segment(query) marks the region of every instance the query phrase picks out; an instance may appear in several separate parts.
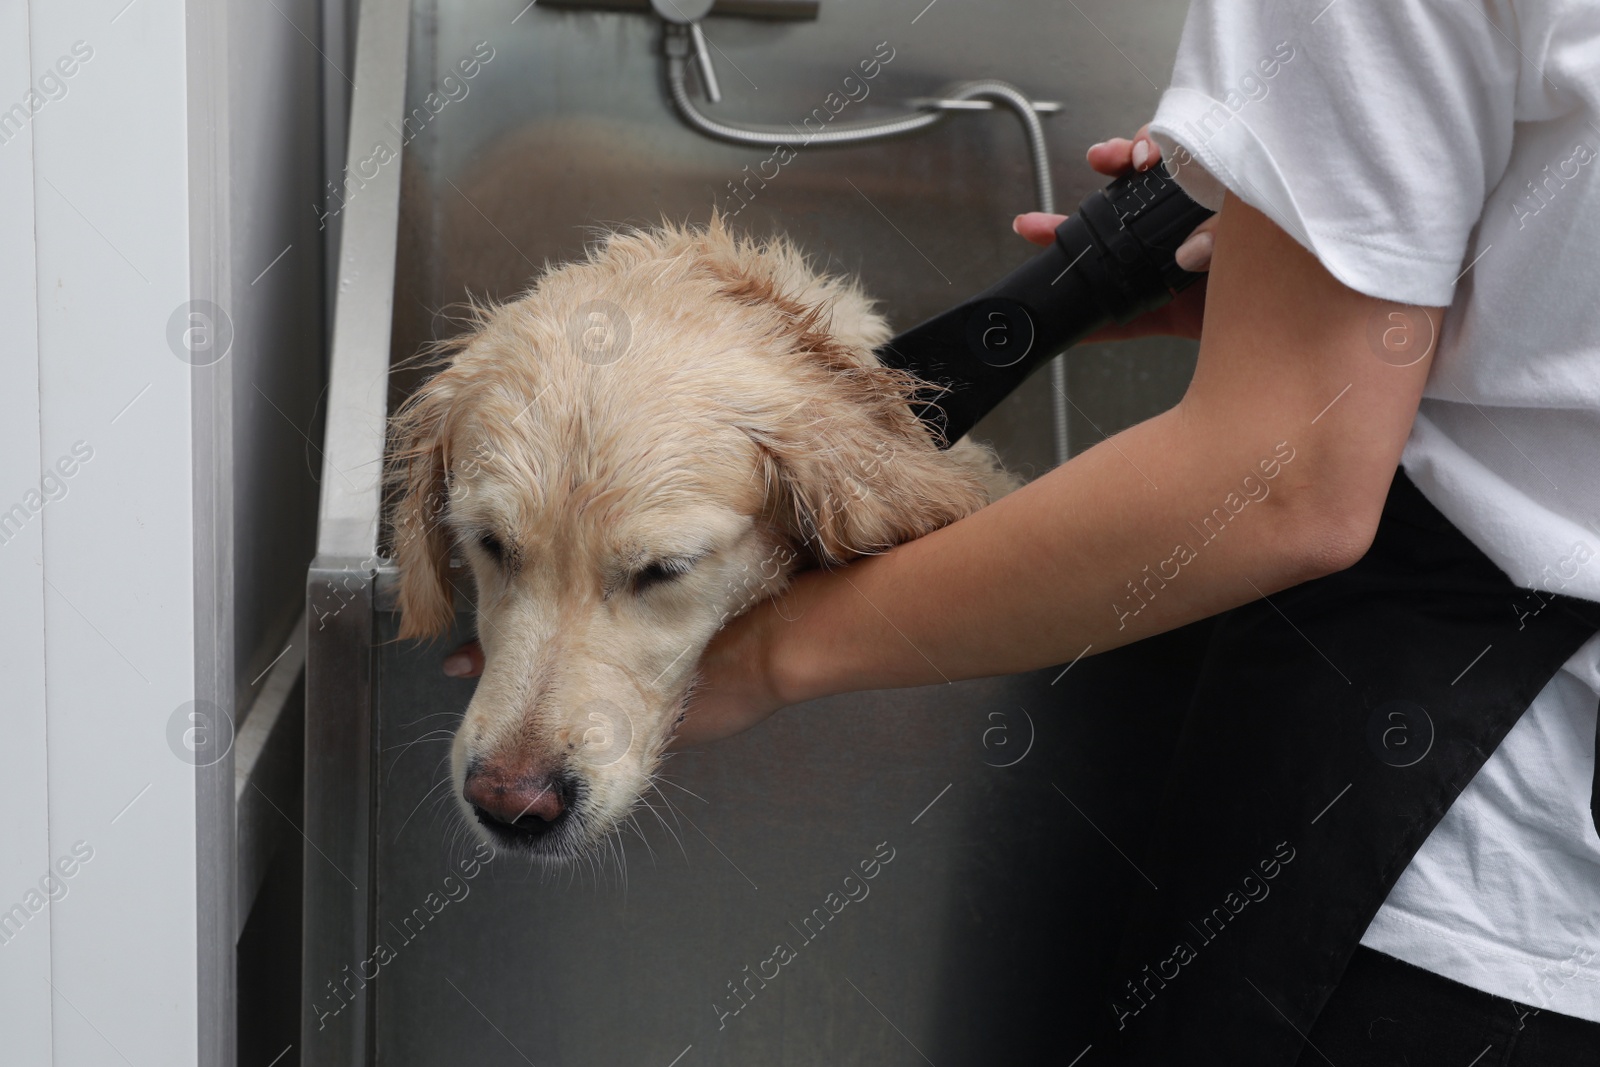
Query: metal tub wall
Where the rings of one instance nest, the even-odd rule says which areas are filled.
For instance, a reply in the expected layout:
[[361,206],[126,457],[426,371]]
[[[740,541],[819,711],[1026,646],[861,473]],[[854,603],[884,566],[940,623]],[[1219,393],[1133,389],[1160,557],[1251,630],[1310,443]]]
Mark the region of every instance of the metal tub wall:
[[[1014,214],[1037,207],[1024,133],[1015,116],[1005,111],[952,114],[932,130],[858,147],[800,147],[787,165],[769,161],[774,152],[708,140],[679,121],[666,93],[659,22],[651,16],[532,6],[509,18],[475,3],[417,1],[412,34],[394,341],[398,359],[453,329],[448,316],[469,295],[508,298],[524,288],[543,264],[574,258],[605,225],[707,220],[714,205],[750,234],[785,233],[820,264],[858,276],[897,330],[908,327],[979,291],[1030,256],[1032,248],[1010,230]],[[1082,161],[1089,143],[1132,132],[1150,116],[1168,76],[1185,5],[1179,0],[1146,3],[940,0],[931,5],[824,1],[814,23],[713,17],[705,21],[725,99],[702,108],[723,121],[799,125],[884,45],[893,53],[862,99],[839,112],[836,122],[904,115],[905,102],[960,80],[994,76],[1012,81],[1036,99],[1060,101],[1064,111],[1045,119],[1058,209],[1066,212],[1106,181]],[[1070,437],[1075,452],[1177,401],[1194,367],[1192,343],[1159,339],[1115,346],[1079,346],[1069,359]],[[1049,377],[1041,373],[982,424],[976,435],[993,441],[1015,470],[1031,478],[1053,466]],[[494,54],[472,79],[460,79],[458,66],[486,45]]]
[[[442,650],[399,644],[381,595],[376,625],[372,943],[388,949],[371,989],[370,1045],[377,1063],[917,1064],[1071,1061],[1103,1015],[1121,895],[1136,878],[1144,811],[1156,797],[1175,710],[1164,695],[1196,633],[1033,675],[833,699],[786,712],[743,737],[671,759],[664,789],[599,864],[553,875],[509,854],[463,870],[474,848],[448,787],[448,738],[473,689],[438,673]],[[804,148],[770,180],[730,194],[771,152],[708,141],[681,125],[664,94],[659,23],[643,14],[419,2],[413,15],[393,340],[396,361],[451,331],[450,305],[467,297],[510,298],[543,263],[577,256],[597,224],[707,219],[714,203],[752,233],[786,233],[817,260],[857,275],[900,328],[986,285],[1029,254],[1008,223],[1034,198],[1022,132],[1008,112],[953,115],[933,131],[859,148]],[[1080,162],[1087,143],[1134,129],[1154,107],[1181,21],[1181,4],[1011,3],[855,4],[824,0],[816,22],[707,21],[725,97],[716,116],[751,122],[798,122],[884,41],[894,55],[842,121],[883,115],[956,79],[998,75],[1065,109],[1047,122],[1060,204],[1069,207],[1103,181]],[[1192,368],[1192,345],[1156,342],[1073,353],[1071,437],[1080,448],[1173,402]],[[1052,466],[1048,377],[1041,375],[979,428],[1028,477]],[[326,1010],[337,1004],[314,978],[306,994]],[[395,399],[415,381],[397,375]],[[480,59],[470,80],[457,64]]]

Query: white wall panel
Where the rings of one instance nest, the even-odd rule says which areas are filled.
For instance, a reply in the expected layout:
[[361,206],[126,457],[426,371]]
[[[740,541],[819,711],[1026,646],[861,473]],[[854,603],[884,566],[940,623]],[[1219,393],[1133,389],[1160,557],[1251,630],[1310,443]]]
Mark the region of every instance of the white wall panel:
[[[0,391],[0,606],[0,676],[7,680],[0,705],[5,741],[0,751],[0,907],[0,1032],[5,1035],[5,1057],[19,1063],[49,1065],[51,1027],[50,952],[54,897],[73,890],[72,880],[54,881],[49,841],[42,549],[44,511],[62,506],[62,499],[47,502],[41,480],[33,198],[33,143],[31,123],[0,112],[0,353],[0,369],[7,387]],[[24,0],[0,1],[0,109],[21,104],[26,111],[34,74],[29,59],[28,5]],[[64,492],[51,481],[51,496]]]
[[190,295],[185,5],[154,0],[100,0],[71,4],[37,1],[31,6],[30,53],[36,73],[86,49],[66,92],[33,117],[41,462],[52,463],[81,440],[91,452],[65,498],[46,509],[42,525],[51,857],[93,850],[51,916],[54,1063],[192,1064],[196,1062],[195,770],[168,745],[168,722],[194,691],[189,365],[168,344],[169,320]]

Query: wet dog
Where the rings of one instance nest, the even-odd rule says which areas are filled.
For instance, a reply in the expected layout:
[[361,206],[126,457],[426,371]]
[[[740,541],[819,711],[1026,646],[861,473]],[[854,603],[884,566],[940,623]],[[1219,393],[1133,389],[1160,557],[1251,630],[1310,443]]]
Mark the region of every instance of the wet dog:
[[742,240],[715,219],[708,229],[670,228],[612,233],[581,261],[549,270],[518,299],[476,312],[474,328],[442,350],[443,368],[412,395],[392,421],[393,524],[403,638],[438,636],[455,618],[448,569],[454,553],[472,570],[485,668],[451,748],[454,783],[462,810],[492,842],[558,861],[598,846],[640,802],[693,688],[700,652],[726,620],[781,591],[795,571],[879,552],[967,516],[1013,485],[988,449],[965,440],[942,451],[907,405],[924,383],[874,358],[891,331],[854,282],[818,273],[788,242]]

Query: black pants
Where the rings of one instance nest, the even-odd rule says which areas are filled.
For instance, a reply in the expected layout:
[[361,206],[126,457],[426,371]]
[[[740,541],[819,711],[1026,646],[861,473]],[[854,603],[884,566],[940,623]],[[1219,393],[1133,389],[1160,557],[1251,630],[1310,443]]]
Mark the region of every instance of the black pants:
[[1340,983],[1309,1034],[1309,1043],[1296,1063],[1302,1067],[1428,1067],[1576,1067],[1583,1064],[1600,1064],[1600,1024],[1521,1004],[1484,993],[1363,946],[1358,947]]

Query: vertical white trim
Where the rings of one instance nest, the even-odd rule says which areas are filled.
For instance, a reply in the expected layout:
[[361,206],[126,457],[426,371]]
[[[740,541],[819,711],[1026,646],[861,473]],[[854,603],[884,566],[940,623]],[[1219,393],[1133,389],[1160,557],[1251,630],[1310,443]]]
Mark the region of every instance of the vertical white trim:
[[55,1063],[120,1062],[181,1067],[197,1063],[195,767],[175,754],[166,736],[174,713],[195,698],[191,367],[168,344],[169,319],[190,298],[189,139],[185,6],[144,0],[91,0],[69,4],[38,0],[31,5],[29,45],[35,83],[51,68],[73,69],[31,119],[34,157],[41,466],[53,465],[79,442],[93,455],[69,480],[69,492],[43,510],[42,537],[50,859],[90,851],[65,899],[51,906],[52,1041]]
[[[36,515],[26,503],[26,493],[40,488],[40,428],[34,222],[33,136],[29,125],[13,131],[6,125],[0,132],[0,202],[7,206],[0,214],[0,346],[8,388],[0,392],[0,604],[0,677],[7,679],[5,743],[0,750],[0,904],[0,1032],[5,1035],[5,1057],[20,1063],[51,1064],[50,933],[54,910],[39,882],[53,876],[49,837],[44,646],[45,611],[42,557],[44,507]],[[33,80],[29,51],[29,17],[25,2],[0,2],[0,109],[25,100]],[[21,905],[21,918],[11,911]]]

